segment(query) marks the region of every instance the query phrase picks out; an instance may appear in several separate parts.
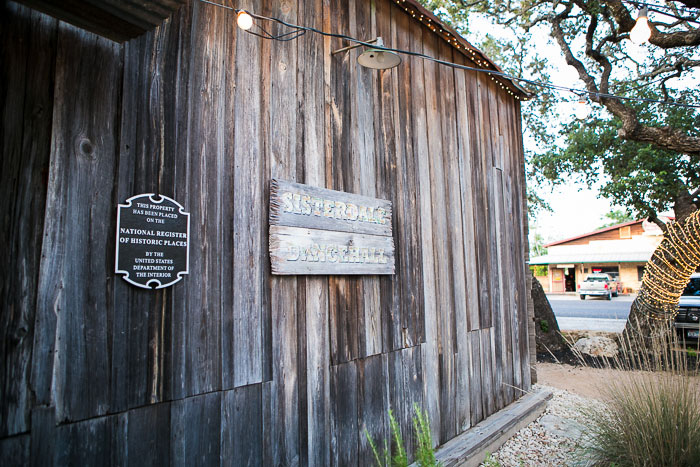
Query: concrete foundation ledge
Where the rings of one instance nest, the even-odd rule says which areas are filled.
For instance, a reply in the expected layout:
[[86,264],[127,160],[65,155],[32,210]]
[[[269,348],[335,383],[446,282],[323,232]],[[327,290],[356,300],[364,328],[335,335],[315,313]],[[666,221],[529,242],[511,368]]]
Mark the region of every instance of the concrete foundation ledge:
[[437,450],[436,457],[445,467],[461,466],[470,467],[477,467],[484,459],[487,452],[492,453],[496,451],[511,437],[519,430],[538,418],[545,410],[547,401],[552,398],[552,392],[540,390],[528,394],[446,443]]

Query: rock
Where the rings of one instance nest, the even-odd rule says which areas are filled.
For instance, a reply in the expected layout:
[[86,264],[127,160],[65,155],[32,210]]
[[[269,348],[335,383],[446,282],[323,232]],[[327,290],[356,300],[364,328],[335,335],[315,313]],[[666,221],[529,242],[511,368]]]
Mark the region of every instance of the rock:
[[606,337],[598,336],[588,338],[584,338],[580,339],[575,343],[574,348],[583,354],[599,357],[615,357],[618,352],[618,347],[614,340]]
[[585,429],[585,427],[576,421],[550,414],[546,414],[539,419],[539,423],[550,433],[554,435],[568,438],[574,440],[578,440],[582,435]]

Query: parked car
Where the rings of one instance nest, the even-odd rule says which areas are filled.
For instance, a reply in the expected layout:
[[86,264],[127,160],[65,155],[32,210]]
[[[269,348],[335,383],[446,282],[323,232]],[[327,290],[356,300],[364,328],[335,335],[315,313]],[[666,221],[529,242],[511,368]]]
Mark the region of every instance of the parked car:
[[619,283],[608,274],[602,273],[595,273],[589,275],[578,287],[579,296],[581,300],[585,300],[586,296],[602,296],[609,300],[614,296],[616,297],[619,292]]
[[698,340],[700,333],[700,273],[696,273],[692,275],[688,284],[680,297],[678,313],[675,318],[674,325],[680,337],[685,340]]

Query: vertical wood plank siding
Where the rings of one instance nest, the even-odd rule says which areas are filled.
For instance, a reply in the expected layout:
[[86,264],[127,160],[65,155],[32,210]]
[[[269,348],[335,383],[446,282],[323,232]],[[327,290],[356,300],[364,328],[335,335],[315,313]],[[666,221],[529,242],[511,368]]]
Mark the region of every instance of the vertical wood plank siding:
[[[389,436],[389,408],[411,444],[413,403],[429,412],[435,443],[443,443],[521,396],[531,385],[524,190],[525,181],[519,103],[486,76],[404,56],[397,69],[377,71],[356,64],[361,49],[330,55],[348,43],[309,33],[289,42],[264,41],[236,28],[234,13],[192,0],[156,29],[120,45],[10,2],[3,3],[0,90],[2,168],[0,241],[10,253],[0,276],[0,455],[1,463],[134,465],[142,463],[184,465],[368,465],[372,461],[365,430],[380,443]],[[387,277],[272,277],[267,249],[269,179],[276,178],[392,200],[397,274]],[[146,192],[162,193],[181,202],[191,214],[190,274],[173,287],[153,292],[132,287],[113,274],[116,206],[130,196]],[[235,7],[367,40],[381,35],[388,45],[470,65],[474,63],[389,0],[246,0]],[[277,23],[264,26],[274,35],[289,31]]]

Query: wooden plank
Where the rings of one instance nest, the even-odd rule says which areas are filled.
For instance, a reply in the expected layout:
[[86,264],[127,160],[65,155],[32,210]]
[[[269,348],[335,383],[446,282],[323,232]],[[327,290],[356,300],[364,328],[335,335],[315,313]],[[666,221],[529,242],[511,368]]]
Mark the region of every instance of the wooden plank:
[[388,419],[389,400],[388,391],[388,360],[386,354],[363,358],[357,361],[358,381],[358,435],[359,439],[358,462],[359,466],[371,465],[375,463],[374,457],[366,434],[371,438],[378,447],[383,446],[383,440],[390,438]]
[[270,182],[270,225],[286,226],[384,236],[392,236],[392,206],[390,201],[339,191],[325,189],[272,178]]
[[[413,134],[413,156],[417,162],[419,179],[420,218],[427,221],[421,222],[420,229],[422,242],[421,261],[423,268],[423,315],[425,331],[421,354],[423,361],[422,367],[425,375],[424,382],[424,403],[430,417],[433,442],[440,444],[440,397],[438,371],[438,335],[437,324],[438,320],[436,300],[437,294],[433,234],[432,223],[427,220],[432,218],[433,201],[431,195],[429,169],[429,149],[427,135],[427,114],[425,104],[425,61],[411,60],[411,75],[416,78],[412,81],[414,96],[411,103]],[[423,52],[422,43],[412,43],[412,51]],[[426,29],[422,29],[424,40],[433,33]]]
[[[521,286],[519,316],[519,326],[521,331],[519,337],[520,352],[523,389],[527,391],[531,387],[536,357],[534,349],[534,313],[530,291],[532,278],[525,262],[528,256],[527,218],[525,168],[525,160],[522,136],[522,124],[520,112],[520,103],[514,102],[515,144],[516,151],[514,153],[517,160],[517,171],[519,183],[519,190],[516,194],[518,201],[516,205],[516,218],[520,220],[520,253],[517,258],[522,262],[517,271],[521,276],[520,282]],[[522,288],[523,283],[527,284]]]
[[[293,277],[274,277],[270,275],[269,248],[262,248],[263,282],[265,286],[266,298],[262,305],[263,315],[263,380],[270,381],[269,391],[263,393],[263,403],[271,418],[264,432],[269,449],[265,450],[265,462],[274,465],[289,465],[299,462],[298,359],[297,284],[297,279]],[[262,121],[264,174],[263,181],[278,179],[296,180],[300,157],[297,153],[297,89],[298,41],[285,42],[263,41],[261,53],[262,61]],[[263,2],[263,14],[298,24],[298,2],[286,0],[278,2]],[[270,24],[268,30],[273,34],[287,33],[287,28],[280,24]],[[267,238],[269,232],[264,227],[260,233]],[[263,214],[263,219],[269,219],[269,205],[268,212]]]
[[[354,178],[353,183],[360,193],[373,197],[377,197],[377,179],[378,163],[377,150],[375,142],[378,131],[375,127],[374,104],[377,87],[378,73],[374,70],[363,67],[353,58],[352,62],[357,77],[350,85],[356,84],[353,93],[351,127],[353,172]],[[358,314],[358,342],[362,356],[373,355],[381,352],[382,340],[380,277],[361,277],[363,305]],[[371,2],[351,0],[349,4],[350,14],[350,35],[354,37],[376,37],[377,7],[376,3]],[[350,53],[354,57],[361,52],[358,48]],[[392,215],[388,213],[386,219],[392,219]]]
[[[391,75],[393,104],[396,151],[396,168],[398,176],[396,182],[398,244],[401,251],[399,257],[402,314],[403,347],[412,346],[424,340],[424,322],[422,310],[423,297],[421,252],[422,244],[420,236],[421,220],[418,210],[419,201],[418,181],[419,177],[417,160],[413,156],[412,140],[413,136],[411,102],[414,96],[411,82],[422,78],[422,74],[416,77],[412,75],[412,60],[404,60],[395,70],[381,74],[384,82],[386,75]],[[416,42],[411,18],[394,5],[387,2],[381,4],[385,6],[379,14],[380,18],[391,17],[392,39],[399,49],[407,50]]]
[[41,314],[54,313],[57,317],[57,339],[54,360],[59,366],[53,370],[53,391],[59,420],[77,420],[106,413],[109,402],[109,354],[108,329],[105,325],[110,315],[108,293],[112,277],[104,273],[112,268],[112,249],[85,247],[97,244],[109,245],[114,237],[114,218],[110,219],[115,207],[112,191],[103,188],[112,185],[115,173],[116,131],[113,123],[118,109],[118,88],[112,85],[121,78],[121,55],[119,46],[61,23],[59,30],[51,159],[37,308]]
[[[265,418],[263,433],[265,445],[263,460],[265,465],[300,465],[300,419],[304,413],[300,412],[299,395],[304,389],[300,382],[303,377],[299,370],[299,334],[304,332],[299,327],[298,315],[306,308],[298,306],[297,288],[298,282],[296,277],[269,276],[269,251],[264,247],[264,275],[270,278],[266,281],[269,295],[269,311],[270,381],[263,392],[263,408],[270,415]],[[269,179],[281,178],[291,180],[296,179],[301,157],[297,152],[298,126],[297,103],[297,66],[299,54],[304,55],[304,50],[298,51],[298,40],[288,44],[269,41],[264,41],[262,54],[263,60],[263,107],[264,123],[263,134],[267,135],[265,150],[265,170]],[[298,10],[297,2],[284,1],[280,2],[266,2],[266,14],[297,24]],[[282,25],[272,24],[271,34],[278,34],[286,31]]]
[[[189,179],[190,167],[190,112],[192,108],[189,83],[193,61],[193,48],[195,44],[192,39],[194,14],[197,4],[190,4],[180,9],[174,17],[172,31],[177,47],[171,47],[166,62],[166,76],[170,77],[168,84],[173,90],[169,98],[164,100],[164,114],[172,116],[172,120],[166,119],[166,128],[172,125],[172,139],[166,139],[166,149],[175,156],[169,160],[172,165],[172,170],[164,173],[163,184],[171,183],[174,194],[173,199],[181,200],[189,200],[190,185]],[[167,325],[165,345],[166,361],[166,372],[165,391],[167,399],[178,399],[186,397],[190,392],[192,371],[191,366],[196,362],[188,348],[189,334],[193,328],[191,315],[186,305],[189,300],[189,288],[183,283],[181,287],[175,287],[170,291],[171,309],[170,321]],[[192,261],[193,249],[190,253],[190,269],[192,272]],[[188,201],[186,204],[191,214],[191,205]],[[194,224],[191,217],[191,236]],[[187,280],[194,277],[191,272]]]
[[[406,403],[406,416],[409,422],[403,431],[406,441],[407,449],[411,456],[416,451],[416,445],[415,430],[413,424],[413,419],[415,415],[415,408],[417,407],[421,410],[425,411],[425,405],[423,397],[423,376],[421,346],[415,346],[402,350],[402,356],[404,399]],[[433,421],[429,420],[432,427]]]
[[481,393],[482,397],[483,413],[484,417],[491,416],[496,410],[496,389],[494,385],[494,361],[492,350],[492,328],[486,328],[479,331],[480,335],[481,378],[482,388]]
[[362,297],[357,295],[354,288],[350,286],[349,282],[342,277],[329,277],[329,285],[333,293],[329,295],[330,321],[330,336],[331,364],[335,365],[357,359],[359,355],[359,340],[358,311],[363,304]]
[[[375,152],[377,156],[376,174],[377,178],[376,190],[379,196],[391,199],[392,203],[398,201],[398,147],[396,142],[398,135],[395,112],[396,95],[393,81],[398,70],[376,70],[377,83],[372,88],[375,134]],[[404,337],[409,337],[404,328],[404,324],[401,300],[401,288],[405,280],[401,266],[403,259],[403,254],[400,250],[397,254],[397,275],[393,278],[380,278],[380,303],[381,315],[374,313],[380,318],[381,330],[381,344],[383,352],[400,349],[404,346]],[[393,36],[389,2],[377,2],[373,25],[376,23],[376,34],[372,32],[372,37],[380,36],[384,38],[386,44],[396,44]],[[395,210],[393,214],[396,221],[396,244],[401,248],[403,227],[399,222],[399,212]],[[400,204],[396,204],[396,209],[401,209]]]
[[504,91],[494,86],[498,105],[498,117],[500,133],[500,140],[499,144],[503,169],[497,182],[497,192],[501,194],[498,206],[499,228],[498,232],[501,281],[502,287],[503,332],[504,390],[504,404],[508,405],[513,401],[515,381],[514,375],[513,330],[513,321],[515,310],[513,303],[513,289],[517,281],[517,276],[514,270],[511,255],[511,250],[514,244],[513,231],[520,231],[518,222],[513,218],[509,208],[510,200],[510,186],[511,176],[509,139],[512,133],[508,118],[509,110]]
[[99,417],[76,423],[72,423],[60,426],[56,430],[56,452],[55,465],[71,465],[92,466],[111,465],[112,442],[116,426],[116,417],[111,417]]
[[513,436],[516,432],[536,419],[545,411],[547,401],[553,396],[548,392],[543,391],[530,394],[510,406],[480,423],[464,434],[449,441],[436,452],[437,461],[446,466],[463,466],[476,467],[480,465],[487,452],[494,452],[506,441]]
[[[305,375],[304,393],[300,395],[300,412],[303,418],[300,428],[302,451],[299,465],[326,466],[330,464],[330,368],[329,302],[328,278],[308,277],[300,284],[302,301],[299,314],[304,316],[303,332],[300,336],[300,363],[304,362],[299,374]],[[327,163],[330,153],[326,154],[326,145],[321,135],[330,138],[330,119],[326,112],[328,101],[327,89],[330,72],[330,42],[315,35],[307,34],[297,41],[299,49],[305,52],[298,54],[298,94],[300,98],[297,117],[298,133],[298,154],[303,154],[303,162],[297,165],[304,169],[298,180],[307,184],[321,187],[332,185],[327,177]],[[331,12],[326,2],[321,0],[311,0],[304,3],[298,14],[306,19],[306,25],[330,31]],[[319,74],[320,70],[324,70],[323,80]]]
[[481,343],[481,330],[477,330],[468,332],[468,338],[471,349],[470,355],[469,378],[471,384],[469,393],[470,401],[470,411],[471,425],[473,426],[484,418],[484,408],[482,392]]
[[[226,387],[231,387],[231,369],[228,339],[231,335],[230,325],[231,313],[222,313],[220,301],[224,282],[231,277],[221,277],[222,262],[219,256],[231,250],[223,250],[221,226],[224,222],[227,203],[222,192],[227,186],[225,176],[232,171],[224,143],[224,126],[209,124],[223,115],[227,104],[227,94],[218,84],[227,77],[225,68],[227,19],[226,12],[219,8],[197,3],[192,5],[191,36],[191,51],[185,55],[189,61],[189,75],[186,79],[190,87],[198,91],[188,95],[189,122],[187,126],[186,156],[187,164],[182,181],[187,185],[185,198],[180,201],[190,212],[190,268],[183,299],[174,301],[174,315],[183,324],[176,341],[179,365],[184,366],[176,371],[176,387],[181,387],[186,397],[222,388],[222,379],[227,376]],[[192,309],[199,311],[195,314],[189,313]],[[251,343],[256,335],[251,333]]]
[[[473,145],[474,137],[471,132],[475,130],[474,116],[469,114],[469,101],[467,80],[473,80],[473,75],[465,71],[455,70],[455,90],[458,143],[459,173],[462,208],[462,226],[465,263],[467,300],[466,312],[467,324],[469,331],[479,329],[479,303],[477,270],[478,272],[475,232],[475,205],[473,179],[473,161],[476,149]],[[459,54],[454,54],[457,63],[466,64],[466,60]]]
[[[233,352],[225,357],[225,365],[230,362],[233,366],[232,378],[227,383],[236,387],[262,381],[262,286],[263,282],[261,262],[254,259],[261,257],[264,245],[261,233],[265,223],[261,209],[255,208],[263,205],[264,180],[262,171],[264,155],[262,151],[261,76],[261,40],[236,28],[235,56],[245,60],[247,66],[234,66],[235,102],[233,108],[233,186],[235,193],[233,200],[233,284],[234,293],[233,310]],[[255,2],[245,1],[238,4],[239,8],[254,9]],[[233,30],[230,19],[226,22],[228,30]],[[226,92],[225,87],[221,87],[221,92]]]
[[394,250],[392,237],[377,236],[292,227],[274,226],[270,227],[270,254],[273,274],[283,275],[318,274],[322,275],[377,274],[394,274]]
[[[472,423],[472,392],[478,389],[471,379],[474,374],[472,367],[472,346],[469,332],[479,327],[479,303],[475,240],[474,235],[474,207],[472,173],[472,160],[473,156],[470,135],[471,130],[468,113],[467,80],[471,78],[465,71],[455,70],[455,90],[457,137],[458,147],[457,154],[461,205],[462,239],[464,258],[466,303],[464,307],[456,307],[457,348],[456,361],[457,393],[456,407],[457,413],[457,427],[459,432],[466,430]],[[458,63],[466,63],[465,59],[455,52],[454,57]]]
[[330,371],[331,383],[331,441],[330,447],[331,453],[331,465],[342,466],[357,465],[358,453],[358,376],[356,360],[333,366]]
[[490,286],[490,259],[488,247],[488,202],[485,173],[488,169],[485,164],[488,149],[485,138],[483,108],[483,102],[481,96],[482,81],[479,74],[473,73],[472,79],[468,80],[469,88],[468,93],[469,99],[468,103],[469,113],[472,117],[469,122],[474,122],[470,132],[471,147],[474,148],[473,155],[473,177],[474,196],[476,203],[476,209],[474,213],[475,229],[475,237],[477,241],[477,253],[476,257],[478,268],[478,277],[482,280],[478,281],[479,301],[479,329],[490,327],[492,322],[491,315],[490,291],[494,290]]
[[26,434],[0,439],[0,464],[7,466],[21,466],[32,465],[30,462],[30,435]]
[[229,465],[242,466],[263,466],[263,425],[262,402],[262,384],[254,384],[223,392],[221,396],[221,409],[222,417],[221,421],[220,440],[221,457],[217,464],[223,462]]
[[221,457],[222,399],[227,392],[213,392],[176,401],[171,404],[170,427],[170,458],[173,466],[205,465],[219,465]]
[[[26,462],[19,463],[9,462],[3,462],[2,465],[29,465],[36,467],[51,465],[56,465],[56,441],[57,435],[55,411],[52,407],[37,407],[32,410],[31,429],[30,435],[27,444],[27,449],[31,448],[26,458]],[[0,452],[4,451],[0,448]]]
[[[331,110],[327,117],[326,136],[327,140],[326,181],[327,186],[342,191],[361,193],[356,159],[357,151],[352,147],[357,144],[353,137],[353,114],[355,110],[353,98],[356,89],[357,71],[353,58],[355,51],[331,55],[325,64],[329,80],[326,86],[328,104]],[[333,362],[339,362],[358,358],[360,335],[366,335],[364,280],[360,277],[337,276],[329,280],[329,309],[331,328],[332,345],[338,351],[333,351]],[[337,32],[351,34],[350,28],[356,13],[354,2],[332,0],[324,3],[332,12],[327,19],[328,27]],[[333,39],[327,44],[334,50],[347,45],[344,41]],[[337,307],[351,303],[352,307],[342,308]]]
[[[29,390],[32,370],[33,336],[38,333],[42,346],[35,351],[37,359],[52,359],[41,363],[51,368],[52,360],[53,336],[44,336],[44,330],[35,331],[35,320],[54,322],[54,317],[36,315],[36,303],[46,192],[45,177],[49,162],[53,98],[52,91],[53,76],[56,53],[56,21],[12,3],[6,3],[1,7],[0,34],[0,62],[3,68],[0,107],[2,122],[0,126],[0,147],[3,155],[0,164],[3,182],[0,188],[0,242],[12,253],[0,266],[0,275],[3,279],[0,290],[0,341],[5,343],[0,351],[0,374],[4,375],[0,387],[0,437],[28,431],[32,397]],[[46,387],[42,385],[38,397],[46,397]]]
[[[466,276],[471,275],[465,269],[465,235],[463,231],[463,224],[462,183],[458,135],[459,131],[455,124],[458,114],[457,108],[463,105],[455,105],[456,91],[455,71],[446,67],[440,67],[441,107],[445,117],[442,121],[442,128],[444,151],[445,182],[447,194],[446,217],[449,236],[450,254],[452,270],[452,280],[451,285],[454,303],[450,318],[454,324],[455,356],[454,354],[455,378],[455,427],[457,434],[470,426],[470,409],[468,371],[469,350],[466,335],[468,330],[467,309],[469,304],[467,300]],[[455,57],[448,45],[444,44],[440,47],[441,55],[451,60]]]
[[115,438],[121,438],[116,443],[119,449],[112,452],[113,456],[123,456],[123,462],[115,462],[115,464],[129,466],[165,464],[171,464],[170,452],[171,430],[171,403],[160,403],[131,410],[118,416],[125,418],[125,425],[122,429],[123,434],[117,434]]
[[[415,440],[413,423],[414,405],[423,410],[423,402],[422,359],[420,345],[388,353],[389,403],[400,428],[408,455],[412,458],[415,448]],[[435,423],[431,420],[431,424]]]
[[[170,49],[178,33],[168,23],[161,28],[127,44],[124,48],[124,77],[121,89],[121,112],[119,155],[117,186],[117,200],[120,204],[136,193],[156,193],[174,197],[172,183],[163,183],[163,168],[172,166],[166,158],[173,157],[166,145],[174,136],[174,128],[166,123],[165,112],[166,65],[170,65]],[[144,291],[134,287],[122,280],[115,280],[111,305],[114,309],[111,333],[112,344],[111,379],[124,390],[112,392],[110,404],[114,412],[163,400],[166,390],[165,341],[172,313],[168,290]]]
[[[441,440],[451,439],[456,433],[454,354],[455,350],[454,307],[454,297],[451,289],[452,281],[452,246],[450,242],[450,234],[445,216],[441,210],[434,210],[432,218],[436,279],[437,307],[439,343],[440,408],[441,412],[440,435]],[[435,63],[425,63],[426,99],[428,142],[432,155],[430,159],[430,181],[432,202],[437,206],[447,206],[447,176],[444,165],[444,152],[450,150],[449,145],[444,146],[441,123],[442,117],[449,118],[444,112],[454,109],[454,103],[448,108],[444,108],[445,103],[439,97],[444,91],[443,87],[449,87],[451,83],[442,81],[444,77]],[[424,43],[425,54],[435,57],[439,50],[437,38],[428,36]],[[442,90],[438,94],[438,87]]]

